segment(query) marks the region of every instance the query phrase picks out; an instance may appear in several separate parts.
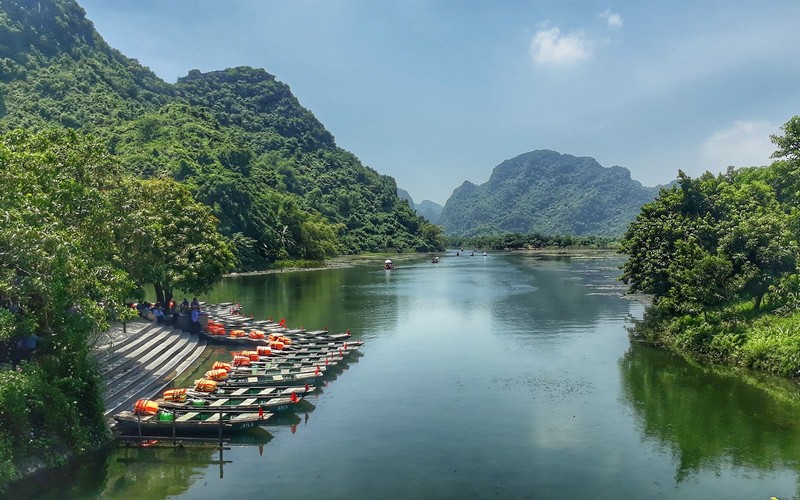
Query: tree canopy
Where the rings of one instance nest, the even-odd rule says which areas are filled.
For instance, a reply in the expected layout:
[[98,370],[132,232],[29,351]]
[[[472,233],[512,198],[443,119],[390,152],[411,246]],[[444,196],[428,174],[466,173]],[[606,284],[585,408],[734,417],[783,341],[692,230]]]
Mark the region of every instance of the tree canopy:
[[[217,222],[207,207],[194,200],[186,187],[169,179],[141,180],[124,173],[100,144],[76,132],[60,130],[38,133],[15,131],[0,135],[0,172],[5,183],[0,195],[0,341],[6,354],[25,336],[36,335],[43,345],[34,363],[26,363],[22,372],[0,370],[0,482],[9,477],[14,463],[29,452],[40,453],[51,447],[84,448],[103,440],[105,430],[100,379],[89,351],[100,332],[105,330],[110,319],[124,318],[131,313],[124,303],[142,284],[153,283],[165,290],[177,287],[190,292],[203,292],[233,265],[233,253],[215,226]],[[58,407],[58,418],[53,418],[51,408]]]
[[635,291],[652,294],[657,302],[674,308],[692,310],[720,305],[745,298],[752,299],[756,310],[760,308],[764,296],[784,277],[797,271],[798,234],[793,225],[797,215],[793,202],[798,192],[786,187],[774,171],[786,165],[774,165],[769,167],[734,170],[715,176],[708,172],[695,180],[680,171],[678,185],[662,190],[656,200],[644,206],[641,213],[629,227],[622,241],[621,251],[630,257],[623,266],[623,280]]
[[[800,248],[800,214],[798,210],[800,159],[796,149],[800,141],[800,120],[795,116],[783,128],[783,135],[772,138],[778,149],[773,156],[779,160],[766,167],[730,168],[722,175],[706,173],[694,179],[680,172],[678,184],[662,191],[654,201],[645,205],[624,236],[620,249],[629,256],[622,268],[622,280],[630,286],[630,291],[652,294],[654,306],[644,324],[647,335],[661,342],[674,345],[722,361],[770,370],[786,375],[800,373],[800,363],[790,351],[800,344],[798,307],[800,303],[800,275],[798,256]],[[788,317],[790,328],[776,319],[775,315]]]

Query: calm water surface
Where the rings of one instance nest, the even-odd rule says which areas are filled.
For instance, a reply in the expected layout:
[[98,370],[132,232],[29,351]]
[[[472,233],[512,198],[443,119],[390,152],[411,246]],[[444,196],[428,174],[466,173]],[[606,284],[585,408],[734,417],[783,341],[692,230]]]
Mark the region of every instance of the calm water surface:
[[83,463],[12,495],[45,498],[343,498],[740,498],[799,497],[800,399],[794,384],[765,377],[701,368],[665,352],[631,341],[626,330],[630,317],[641,317],[643,305],[622,297],[617,258],[585,259],[542,259],[534,255],[498,253],[487,257],[449,256],[436,265],[417,260],[389,273],[374,266],[225,279],[205,301],[237,301],[258,318],[286,318],[289,325],[350,331],[367,342],[362,356],[311,399],[316,409],[268,429],[270,435],[252,435],[222,454],[217,450],[118,450]]

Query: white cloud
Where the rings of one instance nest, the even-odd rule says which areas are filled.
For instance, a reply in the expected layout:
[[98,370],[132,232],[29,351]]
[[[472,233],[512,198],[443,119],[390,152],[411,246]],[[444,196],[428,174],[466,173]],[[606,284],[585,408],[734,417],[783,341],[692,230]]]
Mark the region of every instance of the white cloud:
[[612,10],[608,9],[599,15],[599,17],[607,22],[609,28],[621,28],[623,25],[623,21],[620,15],[611,11]]
[[770,134],[775,134],[779,132],[779,126],[763,121],[736,121],[730,126],[713,134],[704,142],[701,153],[703,161],[707,163],[706,167],[710,170],[731,165],[739,167],[765,165],[770,163],[770,156],[775,149],[770,140]]
[[533,35],[529,49],[529,53],[536,63],[546,65],[566,65],[574,63],[590,58],[592,54],[591,46],[582,34],[574,33],[567,35],[562,35],[558,27],[539,30]]

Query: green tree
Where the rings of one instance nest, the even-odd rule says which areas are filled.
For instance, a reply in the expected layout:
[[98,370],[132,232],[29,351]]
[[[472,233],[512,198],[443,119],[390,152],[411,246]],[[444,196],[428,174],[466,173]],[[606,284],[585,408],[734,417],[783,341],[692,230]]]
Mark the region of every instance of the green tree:
[[711,254],[700,246],[695,240],[691,239],[677,241],[675,256],[667,270],[670,286],[667,296],[673,308],[679,312],[696,314],[703,313],[727,303],[736,296],[736,283],[733,278],[733,266],[731,262],[722,256]]
[[795,161],[800,161],[800,116],[793,116],[787,123],[782,126],[783,135],[771,135],[771,141],[779,148],[770,156],[773,158],[786,158]]
[[118,262],[140,286],[149,283],[153,284],[157,301],[164,303],[169,302],[175,289],[198,294],[206,292],[222,275],[233,267],[235,261],[231,246],[217,230],[218,221],[207,206],[196,201],[186,186],[169,179],[138,180],[130,179],[125,186],[124,195],[117,201],[120,214],[124,214],[125,224],[119,227],[118,236],[126,253],[119,256]]
[[721,250],[728,255],[733,265],[734,272],[741,284],[741,290],[747,295],[753,298],[755,310],[759,310],[764,296],[774,284],[778,283],[785,274],[796,270],[797,243],[788,232],[784,213],[771,213],[746,219],[735,225],[721,241]]
[[122,302],[133,286],[126,274],[111,263],[112,256],[119,252],[113,226],[115,208],[113,200],[120,183],[120,173],[108,155],[93,143],[75,132],[47,132],[38,134],[15,130],[0,136],[0,172],[4,185],[0,197],[0,340],[15,342],[24,335],[35,334],[41,338],[42,345],[35,361],[26,363],[21,372],[0,370],[0,484],[13,477],[15,465],[31,454],[54,460],[53,448],[81,450],[99,443],[105,435],[100,379],[90,352],[95,336],[106,327],[109,318],[126,314]]

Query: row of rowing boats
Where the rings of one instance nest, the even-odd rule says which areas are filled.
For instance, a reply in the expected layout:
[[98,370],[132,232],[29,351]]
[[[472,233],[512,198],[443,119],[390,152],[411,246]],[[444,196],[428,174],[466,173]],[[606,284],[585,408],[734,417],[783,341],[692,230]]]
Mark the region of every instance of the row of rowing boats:
[[[255,350],[233,351],[230,363],[216,362],[203,378],[196,380],[194,386],[167,390],[160,398],[139,400],[132,411],[124,411],[113,416],[120,431],[143,435],[163,435],[188,436],[238,433],[265,424],[275,415],[309,411],[315,407],[304,398],[322,384],[328,375],[339,372],[359,353],[364,342],[350,338],[350,333],[331,335],[325,330],[310,332],[277,326],[262,339],[253,339],[246,330],[248,321],[243,317],[232,317],[219,313],[208,323],[246,331],[244,337],[239,333],[234,338],[247,341],[235,344],[256,348]],[[266,331],[263,323],[252,321],[251,330]],[[218,340],[228,335],[213,335]]]

